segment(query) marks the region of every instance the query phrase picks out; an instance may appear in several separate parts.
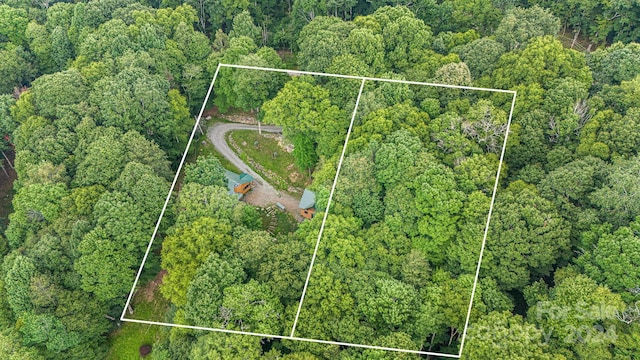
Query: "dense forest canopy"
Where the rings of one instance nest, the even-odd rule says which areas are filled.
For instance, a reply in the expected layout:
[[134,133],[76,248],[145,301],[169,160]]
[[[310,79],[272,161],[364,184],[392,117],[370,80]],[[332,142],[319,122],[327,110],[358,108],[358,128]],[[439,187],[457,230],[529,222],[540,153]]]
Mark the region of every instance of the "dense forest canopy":
[[[419,358],[413,354],[127,323],[118,321],[175,175],[178,179],[136,289],[131,318],[286,336],[300,313],[296,336],[385,347],[458,354],[511,106],[511,94],[367,81],[357,103],[361,81],[222,68],[206,108],[213,108],[211,124],[246,117],[283,130],[279,139],[292,145],[291,154],[269,154],[265,162],[283,162],[300,173],[296,182],[270,168],[263,171],[278,178],[278,191],[294,194],[300,183],[315,193],[315,217],[304,221],[228,194],[228,172],[237,170],[207,142],[204,118],[201,138],[195,138],[181,173],[176,173],[214,73],[221,63],[514,90],[517,95],[462,359],[636,359],[640,350],[640,31],[640,5],[637,1],[393,0],[264,0],[135,1],[131,0],[49,1],[0,0],[0,247],[0,359],[130,359],[150,350],[153,359],[378,359]],[[229,141],[247,162],[259,141],[233,140],[247,134],[235,131]],[[325,215],[326,220],[304,304],[299,300]],[[349,143],[344,143],[357,102]]]

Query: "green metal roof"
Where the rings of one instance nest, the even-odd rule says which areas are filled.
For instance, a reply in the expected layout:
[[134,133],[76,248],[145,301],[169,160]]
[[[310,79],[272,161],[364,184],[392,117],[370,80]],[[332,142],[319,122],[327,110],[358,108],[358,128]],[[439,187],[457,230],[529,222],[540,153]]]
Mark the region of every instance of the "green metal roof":
[[304,209],[308,209],[314,207],[316,198],[315,193],[309,190],[305,189],[299,204],[299,208]]
[[239,175],[235,173],[225,169],[225,175],[227,179],[227,186],[230,195],[238,195],[238,199],[242,198],[242,194],[236,194],[234,189],[237,185],[242,184],[253,181],[253,177],[245,173],[239,174]]

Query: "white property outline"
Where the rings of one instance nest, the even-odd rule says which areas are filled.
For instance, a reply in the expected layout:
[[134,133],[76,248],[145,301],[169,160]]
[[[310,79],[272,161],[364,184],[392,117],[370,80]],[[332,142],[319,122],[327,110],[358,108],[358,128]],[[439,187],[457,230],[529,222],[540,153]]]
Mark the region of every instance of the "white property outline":
[[[158,325],[197,330],[202,330],[244,335],[312,342],[316,343],[390,351],[455,358],[460,358],[463,350],[479,276],[486,241],[500,176],[516,99],[517,92],[512,90],[497,89],[400,80],[303,71],[228,64],[219,63],[216,69],[182,157],[149,243],[120,317],[121,321],[151,325]],[[391,348],[387,347],[294,337],[294,334],[308,284],[324,226],[346,148],[357,110],[359,101],[364,87],[364,83],[369,80],[374,81],[438,87],[504,93],[508,93],[513,95],[511,107],[495,180],[482,242],[464,327],[458,354],[451,354],[426,351]],[[361,80],[361,84],[335,177],[310,266],[291,334],[288,336],[256,333],[224,329],[185,325],[125,318],[126,312],[130,305],[134,293],[158,230],[186,158],[215,82],[221,67],[278,72],[292,75],[312,75]]]

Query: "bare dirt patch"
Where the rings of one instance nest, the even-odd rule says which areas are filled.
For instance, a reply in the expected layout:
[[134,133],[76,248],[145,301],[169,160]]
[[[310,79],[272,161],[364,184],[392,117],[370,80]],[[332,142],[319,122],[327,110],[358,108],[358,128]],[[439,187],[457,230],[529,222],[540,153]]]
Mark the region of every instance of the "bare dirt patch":
[[142,300],[146,302],[151,302],[154,298],[154,294],[159,286],[162,282],[164,276],[167,272],[166,270],[162,270],[154,277],[155,278],[137,291],[136,297],[137,301]]

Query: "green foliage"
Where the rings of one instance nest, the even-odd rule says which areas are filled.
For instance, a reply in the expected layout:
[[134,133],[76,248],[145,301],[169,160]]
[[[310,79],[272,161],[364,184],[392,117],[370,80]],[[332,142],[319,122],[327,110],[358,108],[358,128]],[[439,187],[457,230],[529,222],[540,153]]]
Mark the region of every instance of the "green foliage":
[[0,7],[0,44],[10,42],[16,45],[24,45],[26,39],[25,39],[24,35],[29,19],[27,13],[24,9],[13,8],[3,3]]
[[526,9],[517,7],[508,10],[495,31],[495,37],[497,41],[501,43],[510,51],[520,48],[524,48],[529,40],[535,37],[550,35],[555,36],[558,32],[560,28],[560,21],[549,11],[536,5]]
[[262,348],[260,342],[260,338],[251,336],[215,333],[211,333],[206,335],[199,337],[197,341],[193,343],[190,354],[191,358],[204,359],[210,360],[217,359],[244,360],[256,360],[262,358]]
[[553,83],[554,79],[570,77],[588,86],[592,83],[591,71],[586,65],[584,56],[574,50],[565,49],[560,42],[551,36],[533,38],[521,52],[513,52],[504,54],[500,59],[493,74],[494,80],[494,85],[500,88],[511,88],[519,84],[530,85],[535,82],[546,88]]
[[177,305],[186,305],[188,285],[196,274],[198,268],[209,256],[213,252],[220,252],[232,241],[229,235],[231,228],[227,223],[210,217],[202,217],[190,223],[175,228],[163,242],[161,267],[167,270],[167,274],[164,278],[161,290],[163,295]]
[[61,183],[53,184],[34,184],[20,189],[16,194],[13,200],[13,205],[14,211],[9,217],[10,223],[5,233],[11,247],[16,248],[23,242],[28,234],[32,234],[54,220],[59,215],[60,209],[60,201],[68,193],[65,184]]
[[485,75],[488,75],[495,67],[497,61],[505,51],[504,45],[490,38],[485,37],[454,48],[452,51],[459,54],[461,60],[465,62],[469,68],[471,74],[474,79],[477,79]]
[[208,156],[206,157],[200,157],[197,159],[195,164],[187,164],[185,167],[185,176],[184,181],[185,183],[194,182],[206,186],[216,185],[222,187],[226,186],[225,170],[219,160],[213,156]]
[[613,291],[620,294],[623,300],[629,303],[633,302],[634,297],[629,291],[640,283],[637,270],[640,265],[640,239],[637,235],[638,223],[634,222],[628,227],[622,227],[611,233],[603,233],[591,232],[598,240],[593,244],[583,244],[592,246],[575,261],[583,268],[585,273],[597,282],[605,284]]
[[22,346],[20,340],[15,333],[0,333],[0,351],[7,360],[38,360],[45,359],[39,355],[36,349]]
[[268,284],[264,284],[252,279],[247,282],[248,283],[232,285],[225,288],[222,304],[220,308],[219,321],[225,328],[241,331],[247,331],[256,333],[271,334],[280,334],[283,328],[282,324],[283,308],[279,301],[273,294]]
[[264,104],[262,110],[264,123],[282,126],[286,136],[292,136],[301,133],[314,139],[317,144],[317,153],[321,156],[329,156],[335,153],[342,143],[348,124],[348,119],[343,112],[329,100],[329,94],[327,90],[318,85],[314,85],[314,79],[304,76],[293,79],[285,84],[276,97]]
[[245,10],[234,16],[233,21],[232,29],[229,33],[229,38],[244,36],[251,38],[257,44],[261,43],[262,34],[261,30],[258,26],[254,25],[253,19],[249,11]]
[[483,359],[495,357],[500,358],[506,357],[524,359],[533,359],[548,360],[555,359],[543,343],[543,332],[535,327],[535,325],[526,322],[518,315],[513,315],[507,311],[500,312],[494,311],[482,317],[470,327],[467,336],[467,342],[463,352],[466,359]]
[[637,172],[640,165],[640,158],[636,157],[629,160],[624,160],[614,163],[607,177],[605,184],[594,192],[590,197],[592,202],[600,208],[600,215],[604,221],[617,225],[626,225],[637,216],[640,215],[640,201],[636,198],[639,193],[636,189],[639,185],[637,181]]
[[219,321],[218,310],[222,304],[223,292],[227,287],[243,282],[246,275],[243,270],[240,263],[237,259],[231,259],[227,260],[222,258],[216,253],[212,252],[203,264],[198,269],[194,277],[190,282],[186,294],[185,317],[189,322],[190,325],[211,327]]
[[484,262],[484,270],[495,278],[501,288],[507,290],[524,286],[530,281],[531,276],[544,276],[549,274],[554,263],[559,259],[566,257],[569,246],[569,224],[561,218],[551,202],[541,197],[533,186],[524,183],[520,181],[515,181],[505,190],[498,194],[494,208],[489,235],[487,241]]
[[[566,268],[556,271],[554,278],[555,286],[549,293],[548,300],[538,302],[528,309],[528,320],[542,328],[555,330],[549,334],[549,345],[556,351],[563,348],[568,348],[578,352],[591,349],[590,352],[599,351],[599,347],[604,347],[604,353],[608,352],[607,347],[615,341],[615,326],[620,323],[615,317],[616,312],[622,310],[625,306],[619,295],[613,293],[606,287],[600,286],[592,279],[585,275],[577,273],[574,268]],[[585,335],[578,333],[575,329],[583,329],[591,335]],[[589,336],[593,341],[583,342],[584,336]],[[587,347],[581,351],[580,347]]]
[[586,56],[587,63],[593,72],[594,82],[597,89],[606,84],[614,85],[619,84],[623,81],[628,81],[633,79],[640,71],[639,65],[640,49],[640,45],[636,43],[623,44],[622,42],[617,42],[608,47],[604,48],[600,48]]
[[36,273],[35,265],[32,260],[24,256],[18,255],[12,259],[6,257],[3,266],[6,272],[4,280],[4,290],[6,291],[7,301],[13,312],[19,316],[29,312],[34,308],[31,302],[31,293],[29,287],[32,276]]
[[0,47],[0,94],[11,93],[14,88],[18,88],[26,84],[33,79],[35,72],[28,53],[27,53],[23,47],[14,45],[10,43],[4,47]]

